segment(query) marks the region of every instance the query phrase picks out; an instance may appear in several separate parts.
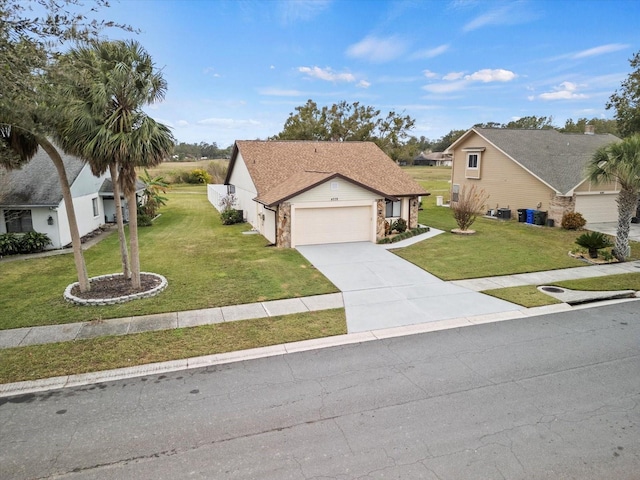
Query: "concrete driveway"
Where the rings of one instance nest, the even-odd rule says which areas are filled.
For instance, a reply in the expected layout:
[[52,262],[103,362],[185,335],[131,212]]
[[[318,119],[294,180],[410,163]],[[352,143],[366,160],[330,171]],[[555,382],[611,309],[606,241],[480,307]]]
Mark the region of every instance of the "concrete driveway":
[[519,306],[443,281],[379,246],[368,242],[299,246],[298,251],[343,292],[348,329],[349,333],[367,331],[448,319],[520,310]]
[[[600,232],[605,234],[610,235],[615,237],[617,232],[617,222],[607,222],[603,223],[590,223],[585,226],[587,230]],[[636,224],[632,223],[630,226],[629,239],[640,243],[640,224]]]

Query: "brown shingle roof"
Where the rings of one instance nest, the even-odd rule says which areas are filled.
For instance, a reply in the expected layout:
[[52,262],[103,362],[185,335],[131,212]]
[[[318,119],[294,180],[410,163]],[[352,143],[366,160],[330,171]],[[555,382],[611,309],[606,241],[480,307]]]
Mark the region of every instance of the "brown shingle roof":
[[306,141],[236,141],[225,185],[229,183],[229,177],[239,153],[243,158],[257,190],[257,200],[267,205],[274,205],[311,188],[335,176],[339,176],[386,197],[394,197],[430,194],[397,165],[373,142],[328,142]]
[[621,140],[612,134],[593,134],[589,135],[572,133],[561,133],[552,129],[539,130],[527,129],[494,129],[472,128],[449,147],[448,151],[460,144],[474,132],[490,142],[549,186],[561,194],[567,194],[585,180],[585,170],[588,163],[597,149],[603,146]]

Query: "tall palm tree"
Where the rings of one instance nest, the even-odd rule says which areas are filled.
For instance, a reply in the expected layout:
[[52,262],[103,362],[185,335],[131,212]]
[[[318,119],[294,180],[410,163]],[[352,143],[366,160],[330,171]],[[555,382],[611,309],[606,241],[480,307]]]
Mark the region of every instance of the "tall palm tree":
[[58,150],[45,135],[34,133],[14,125],[4,124],[0,127],[0,136],[1,142],[5,148],[3,157],[0,161],[6,168],[13,168],[18,165],[14,162],[25,163],[32,159],[35,155],[39,147],[45,151],[52,161],[56,169],[59,179],[72,241],[72,246],[79,287],[81,292],[86,292],[90,290],[90,283],[82,250],[81,239],[77,222],[70,186],[62,158]]
[[587,167],[587,177],[595,183],[615,181],[620,185],[620,191],[617,198],[618,210],[618,221],[615,245],[613,253],[619,261],[625,261],[629,247],[629,233],[631,221],[638,207],[638,202],[640,195],[640,133],[633,136],[628,137],[620,142],[610,144],[602,147],[596,151]]
[[71,51],[68,60],[72,68],[84,75],[85,79],[71,92],[76,101],[76,114],[61,130],[61,142],[91,164],[95,172],[103,172],[110,168],[117,170],[116,182],[124,193],[130,214],[129,223],[131,261],[131,282],[133,288],[140,288],[140,267],[137,226],[136,167],[154,167],[171,154],[175,141],[168,127],[154,120],[143,112],[142,107],[163,99],[166,91],[166,82],[160,72],[156,71],[151,56],[135,41],[91,42]]

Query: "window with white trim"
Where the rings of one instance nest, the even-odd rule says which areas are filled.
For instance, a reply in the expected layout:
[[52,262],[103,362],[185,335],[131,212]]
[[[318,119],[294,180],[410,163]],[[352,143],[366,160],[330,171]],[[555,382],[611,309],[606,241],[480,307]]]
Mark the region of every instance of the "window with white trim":
[[93,198],[92,201],[93,212],[93,216],[96,217],[99,215],[98,200],[97,198]]
[[392,201],[387,199],[385,202],[386,203],[385,208],[385,218],[396,217],[401,217],[401,201]]
[[477,169],[479,165],[479,153],[468,153],[467,158],[467,168],[472,169]]

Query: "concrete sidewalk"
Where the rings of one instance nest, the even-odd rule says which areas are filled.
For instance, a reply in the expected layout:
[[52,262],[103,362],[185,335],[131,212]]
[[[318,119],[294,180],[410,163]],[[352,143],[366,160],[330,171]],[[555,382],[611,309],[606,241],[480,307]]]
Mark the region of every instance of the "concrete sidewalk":
[[[342,293],[331,294],[197,310],[103,320],[97,321],[4,330],[0,330],[0,349],[94,338],[109,335],[120,335],[187,327],[305,312],[341,308],[345,306]],[[540,272],[446,282],[478,292],[484,290],[507,287],[529,285],[541,285],[566,280],[599,277],[640,271],[640,260],[621,264],[596,265]],[[573,308],[567,305],[553,305],[535,309],[519,308],[514,318],[552,311],[557,311]],[[474,315],[473,318],[479,318],[484,322],[492,318],[496,321],[514,316],[504,313],[489,315]],[[450,325],[459,326],[455,318]],[[432,322],[434,327],[442,322]],[[464,315],[463,319],[472,318]]]
[[501,288],[522,286],[529,285],[544,285],[555,282],[578,279],[599,277],[611,275],[640,272],[640,261],[631,261],[631,262],[596,265],[591,265],[547,271],[472,279],[453,281],[449,283],[476,291],[481,291]]
[[344,304],[341,293],[320,295],[214,308],[119,318],[96,321],[12,329],[0,331],[0,349],[95,338],[102,336],[113,336],[214,324],[235,321],[339,308],[343,308]]

